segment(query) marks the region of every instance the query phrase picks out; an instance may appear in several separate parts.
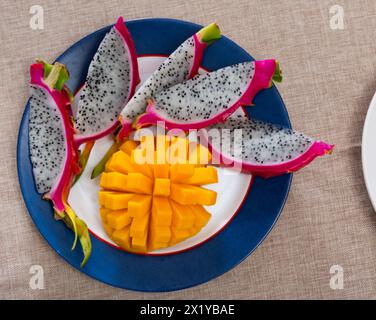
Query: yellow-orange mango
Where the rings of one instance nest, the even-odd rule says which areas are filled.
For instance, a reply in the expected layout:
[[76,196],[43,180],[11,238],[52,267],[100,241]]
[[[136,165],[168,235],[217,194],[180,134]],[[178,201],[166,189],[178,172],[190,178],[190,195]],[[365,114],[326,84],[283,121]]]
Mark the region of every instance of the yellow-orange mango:
[[119,230],[115,230],[112,234],[111,236],[115,243],[116,243],[120,246],[126,249],[131,249],[130,227],[128,226],[124,228]]
[[132,165],[130,156],[122,151],[117,151],[119,152],[114,153],[110,159],[106,164],[105,168],[106,172],[111,172],[113,171],[126,174],[135,170]]
[[179,229],[187,229],[191,228],[194,224],[195,220],[195,215],[190,206],[185,206],[171,200],[170,203],[173,211],[172,222],[173,227]]
[[170,192],[170,179],[162,178],[156,178],[154,181],[153,195],[158,196],[169,196]]
[[112,210],[119,210],[128,208],[128,204],[129,200],[133,198],[135,194],[129,193],[118,193],[112,192],[100,191],[99,196],[100,200],[100,204],[106,208]]
[[193,176],[195,167],[191,164],[175,164],[170,166],[170,177],[171,181],[177,182],[180,181],[184,181],[190,177]]
[[191,235],[189,229],[180,229],[172,228],[171,232],[171,236],[170,245],[173,245],[178,243],[190,237]]
[[189,177],[184,180],[177,180],[177,182],[180,182],[191,185],[201,185],[217,183],[218,181],[218,176],[216,168],[212,167],[213,166],[210,166],[206,167],[198,167],[194,168],[194,172],[192,176]]
[[146,252],[147,250],[147,238],[148,234],[146,232],[143,236],[139,237],[132,237],[132,250],[139,252]]
[[189,150],[188,161],[190,164],[201,165],[205,165],[209,164],[212,158],[211,152],[205,146],[195,143],[191,143],[189,147]]
[[216,202],[217,193],[215,191],[207,189],[202,187],[194,186],[183,184],[171,183],[171,189],[170,198],[175,201],[181,204],[186,205],[196,204],[205,205],[214,205]]
[[140,238],[144,237],[145,234],[147,234],[147,232],[149,221],[149,215],[143,215],[145,216],[137,217],[133,218],[130,228],[130,235],[131,237]]
[[132,216],[131,218],[127,210],[117,210],[115,211],[110,211],[107,215],[107,223],[113,228],[117,230],[118,230],[122,229],[130,224],[132,220]]
[[147,194],[151,194],[153,189],[153,180],[147,176],[141,173],[137,172],[132,172],[128,174],[127,187],[129,189],[134,191],[132,192]]
[[152,217],[153,223],[157,226],[167,226],[167,227],[171,225],[172,217],[172,210],[169,202],[167,198],[163,197],[159,197],[155,196],[154,198],[153,196],[152,213]]
[[127,140],[120,146],[120,150],[127,154],[129,156],[130,156],[132,152],[137,146],[138,145],[137,142],[136,142],[132,140]]
[[128,203],[128,212],[130,217],[132,217],[139,218],[150,212],[152,199],[151,196],[145,195],[134,195],[134,196]]

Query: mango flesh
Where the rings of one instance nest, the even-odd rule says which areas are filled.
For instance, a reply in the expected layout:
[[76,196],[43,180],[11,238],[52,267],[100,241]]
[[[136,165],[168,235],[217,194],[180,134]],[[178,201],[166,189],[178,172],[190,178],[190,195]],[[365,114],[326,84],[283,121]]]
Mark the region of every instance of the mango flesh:
[[154,181],[153,195],[158,196],[164,196],[168,197],[170,194],[170,179],[164,178],[156,178]]
[[138,145],[136,141],[131,140],[127,140],[120,146],[120,150],[124,152],[126,154],[130,156],[132,152]]
[[144,253],[172,246],[184,240],[197,234],[210,220],[211,215],[203,206],[215,205],[217,193],[201,186],[208,184],[213,184],[218,182],[217,172],[215,168],[207,165],[212,157],[209,150],[203,146],[190,143],[185,137],[173,137],[160,135],[156,137],[149,136],[141,140],[140,144],[130,140],[124,142],[116,153],[114,153],[107,163],[105,172],[101,175],[100,184],[102,189],[99,193],[100,215],[106,232],[115,243],[127,251],[138,253]]

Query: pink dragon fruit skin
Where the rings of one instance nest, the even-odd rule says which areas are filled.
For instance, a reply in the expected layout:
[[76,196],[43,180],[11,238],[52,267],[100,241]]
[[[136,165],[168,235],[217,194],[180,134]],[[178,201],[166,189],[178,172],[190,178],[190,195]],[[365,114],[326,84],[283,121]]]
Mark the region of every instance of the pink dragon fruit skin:
[[[204,52],[208,45],[220,38],[220,31],[217,24],[213,23],[202,29],[182,43],[156,71],[138,90],[135,95],[124,108],[119,118],[122,125],[122,128],[118,135],[119,140],[124,139],[132,130],[132,124],[137,116],[145,112],[147,104],[147,99],[153,95],[185,80],[190,79],[197,75],[203,56]],[[169,72],[176,73],[175,79],[163,80]],[[184,54],[183,59],[178,59],[183,51]],[[190,50],[193,45],[193,54],[191,55]]]
[[[130,66],[129,64],[130,72],[129,79],[130,81],[128,90],[124,89],[126,95],[121,103],[119,110],[109,110],[103,107],[103,103],[100,103],[91,110],[93,117],[95,117],[99,120],[110,116],[110,119],[105,127],[98,129],[95,123],[90,127],[87,120],[84,115],[87,115],[88,111],[80,114],[80,107],[79,105],[76,118],[78,133],[75,135],[74,140],[77,146],[88,141],[91,141],[99,139],[112,133],[119,125],[117,118],[122,108],[134,94],[137,86],[140,81],[137,59],[137,56],[134,44],[130,34],[124,23],[123,18],[119,17],[116,23],[110,31],[117,30],[115,34],[119,35],[123,42],[123,44],[129,58]],[[89,134],[85,134],[84,130],[87,131],[88,127],[92,130]],[[96,56],[95,55],[91,64],[95,63]],[[108,91],[113,90],[109,84]],[[93,95],[87,94],[90,98]],[[108,33],[104,39],[106,39],[109,34]],[[120,68],[121,64],[116,67]],[[115,101],[115,103],[119,103],[119,101]],[[89,71],[90,73],[90,66]]]
[[[134,124],[137,129],[145,126],[158,124],[158,122],[163,123],[167,129],[180,129],[186,131],[190,129],[197,129],[204,128],[219,122],[223,122],[234,112],[241,106],[251,105],[253,99],[259,91],[270,87],[272,82],[273,77],[276,71],[280,72],[277,60],[263,60],[247,63],[254,69],[254,73],[247,79],[248,83],[237,100],[230,105],[226,105],[226,109],[206,119],[192,120],[190,115],[183,121],[175,120],[159,110],[160,106],[156,104],[155,99],[150,98],[146,113],[138,117]],[[189,95],[193,90],[184,88],[184,86],[192,86],[192,82],[200,83],[201,78],[205,78],[208,74],[205,74],[166,90],[165,92],[161,92],[158,96],[163,98],[163,96],[171,96],[172,91],[178,92],[182,91],[188,92],[187,105],[192,101]],[[210,96],[207,101],[202,100],[202,114],[205,108],[211,108],[208,104],[213,100]],[[180,94],[178,93],[179,98],[179,102],[171,106],[170,114],[172,114],[182,100]],[[223,87],[215,88],[218,93],[225,89],[228,84],[225,84]],[[227,69],[231,72],[231,68],[237,68],[240,64],[218,70],[219,71]]]
[[65,150],[66,152],[63,167],[60,174],[51,188],[49,192],[44,195],[44,197],[51,200],[55,209],[58,213],[62,213],[66,210],[67,204],[67,196],[73,176],[78,173],[80,169],[77,164],[78,158],[77,148],[75,148],[73,139],[74,131],[70,121],[70,117],[67,106],[70,104],[70,98],[66,91],[62,90],[52,89],[44,82],[44,67],[42,63],[36,63],[31,65],[30,70],[31,79],[30,83],[32,86],[36,86],[42,88],[53,98],[59,111],[64,130],[65,139]]
[[311,163],[315,158],[331,153],[335,145],[330,145],[322,141],[315,141],[311,147],[304,154],[299,157],[287,162],[282,163],[278,165],[263,166],[259,166],[253,165],[249,163],[240,162],[235,164],[228,164],[234,161],[234,159],[223,155],[211,146],[209,149],[212,153],[213,158],[219,159],[221,165],[226,167],[241,167],[243,173],[249,173],[264,178],[268,178],[288,173],[292,173],[297,171]]
[[[228,150],[218,143],[209,142],[207,131],[203,131],[200,136],[203,140],[203,143],[208,145],[212,153],[213,164],[220,164],[221,166],[239,169],[245,173],[250,173],[260,177],[267,178],[294,172],[306,166],[316,158],[331,153],[334,146],[319,140],[315,140],[296,131],[253,119],[249,119],[244,115],[234,114],[224,123],[218,124],[212,127],[220,130],[225,129],[242,129],[242,137],[244,144],[239,140],[233,138],[231,142],[234,148],[241,143],[244,148],[249,150],[242,151],[242,155],[236,158],[233,149]],[[278,162],[276,159],[278,151],[278,142],[282,145],[284,150],[295,148],[300,150],[290,157],[285,155],[280,157],[285,160]],[[256,150],[256,146],[259,150],[263,149],[264,156],[261,159],[255,160]],[[275,152],[274,160],[269,163],[264,163],[268,153]],[[269,134],[271,139],[267,142]],[[290,143],[287,142],[290,136]],[[250,158],[253,158],[251,162]]]
[[33,167],[34,178],[38,192],[42,194],[44,198],[51,201],[56,215],[66,223],[68,227],[74,231],[73,251],[79,238],[84,256],[80,267],[86,264],[91,254],[92,246],[87,226],[73,211],[67,201],[69,192],[74,178],[80,171],[78,164],[78,152],[74,142],[74,130],[71,120],[70,102],[72,97],[64,83],[70,78],[68,72],[63,64],[55,63],[53,66],[41,61],[30,65],[30,96],[29,105],[30,109],[29,124],[29,143],[30,157]]

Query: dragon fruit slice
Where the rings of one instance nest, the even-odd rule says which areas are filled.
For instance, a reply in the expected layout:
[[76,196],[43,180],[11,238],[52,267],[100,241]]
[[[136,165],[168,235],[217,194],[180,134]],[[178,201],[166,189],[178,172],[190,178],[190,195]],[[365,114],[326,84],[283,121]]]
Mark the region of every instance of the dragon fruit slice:
[[124,106],[133,95],[136,87],[140,81],[138,70],[136,51],[130,34],[124,24],[123,18],[119,17],[116,23],[107,34],[102,41],[90,64],[85,84],[80,94],[79,100],[77,104],[77,111],[75,119],[76,128],[79,132],[74,138],[77,145],[87,141],[98,139],[111,133],[118,127],[118,117]]
[[125,106],[122,111],[119,118],[122,125],[120,130],[113,144],[106,154],[95,167],[92,172],[93,179],[103,172],[105,164],[112,154],[117,150],[119,142],[129,135],[132,129],[132,123],[138,116],[146,111],[147,101],[153,95],[174,85],[191,78],[196,75],[200,66],[205,48],[217,40],[221,37],[220,28],[214,23],[212,23],[202,29],[182,43],[157,69],[140,87],[129,102]]
[[[219,123],[211,127],[209,131],[203,130],[202,138],[206,139],[212,152],[213,162],[227,166],[242,169],[243,172],[248,172],[266,178],[296,171],[307,165],[317,157],[330,153],[334,146],[321,141],[315,140],[299,132],[277,125],[253,119],[249,119],[243,114],[234,114],[224,123]],[[216,129],[220,134],[211,134],[211,129]]]
[[183,83],[174,86],[155,95],[150,100],[145,114],[141,115],[136,121],[134,125],[138,128],[148,125],[156,124],[161,121],[167,129],[173,129],[178,128],[183,130],[203,128],[225,120],[239,107],[251,104],[254,97],[260,90],[270,87],[273,79],[280,80],[281,76],[279,66],[277,60],[264,60],[260,61],[245,62],[220,69],[216,71],[197,76]]
[[73,250],[79,237],[81,243],[85,243],[84,251],[84,264],[90,255],[91,251],[91,245],[86,226],[75,214],[68,204],[67,199],[71,184],[74,177],[79,171],[77,150],[73,140],[74,130],[71,122],[69,105],[72,97],[64,84],[69,78],[68,72],[64,65],[56,62],[53,66],[39,60],[38,62],[30,66],[31,82],[30,97],[29,104],[30,108],[29,127],[29,149],[37,191],[45,195],[43,197],[52,201],[55,213],[66,221],[68,217],[75,235]]
[[120,115],[120,119],[122,124],[122,129],[119,134],[119,138],[122,139],[129,134],[132,128],[132,124],[136,117],[145,112],[147,104],[147,100],[158,93],[179,83],[191,78],[197,74],[203,55],[203,53],[206,47],[221,37],[220,30],[216,24],[212,23],[202,29],[182,43],[157,69],[143,84],[137,91],[131,100],[127,104],[122,111]]

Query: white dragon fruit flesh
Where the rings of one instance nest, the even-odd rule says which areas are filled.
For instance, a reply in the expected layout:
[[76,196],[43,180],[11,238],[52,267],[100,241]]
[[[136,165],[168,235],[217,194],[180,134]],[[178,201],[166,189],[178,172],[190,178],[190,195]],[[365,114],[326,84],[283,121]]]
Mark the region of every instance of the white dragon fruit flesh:
[[200,66],[205,48],[212,43],[221,37],[220,30],[216,24],[212,23],[202,29],[182,43],[157,69],[141,86],[136,92],[132,99],[129,101],[122,111],[120,117],[122,125],[122,129],[119,135],[120,139],[124,138],[131,130],[133,121],[141,114],[145,112],[147,104],[147,100],[158,93],[186,80],[191,78],[196,75]]
[[31,65],[30,70],[31,82],[29,106],[30,110],[29,121],[29,142],[30,158],[32,163],[34,179],[38,193],[43,194],[45,199],[51,200],[55,211],[75,232],[74,248],[78,238],[79,238],[84,254],[83,266],[91,254],[91,243],[86,224],[76,216],[68,204],[67,199],[73,178],[79,171],[77,150],[73,140],[74,131],[69,108],[71,97],[68,89],[64,84],[70,76],[64,65],[57,63],[50,65],[41,60]]
[[[249,119],[245,114],[234,114],[227,119],[225,123],[219,123],[213,126],[208,130],[203,130],[201,136],[208,143],[213,155],[213,162],[219,164],[226,166],[231,167],[266,178],[296,171],[307,165],[317,157],[330,153],[334,146],[321,141],[316,140],[303,134],[288,128],[254,119]],[[214,134],[210,132],[212,129],[216,130]]]
[[212,23],[202,29],[182,43],[158,68],[139,88],[131,99],[123,109],[119,117],[121,124],[121,128],[114,143],[101,160],[95,167],[92,172],[92,178],[97,177],[104,169],[105,164],[113,153],[117,150],[119,142],[129,135],[132,130],[132,124],[137,117],[146,111],[147,103],[148,99],[159,92],[193,77],[197,74],[199,68],[202,60],[204,51],[206,47],[220,38],[221,36],[220,30],[216,24]]
[[277,60],[264,60],[260,61],[245,62],[230,66],[211,72],[196,76],[187,81],[169,88],[155,95],[150,100],[145,114],[139,116],[135,123],[137,128],[162,122],[167,129],[174,129],[176,128],[184,130],[204,128],[226,119],[237,109],[242,106],[251,105],[254,97],[260,91],[271,86],[273,78],[280,80],[280,70]]
[[79,95],[79,99],[77,103],[77,109],[75,117],[75,123],[78,133],[75,137],[76,144],[79,145],[84,142],[98,139],[111,133],[118,127],[118,116],[125,105],[133,95],[137,86],[140,81],[136,53],[133,41],[129,32],[125,26],[122,17],[119,17],[116,23],[106,35],[102,41],[90,64],[85,84]]

